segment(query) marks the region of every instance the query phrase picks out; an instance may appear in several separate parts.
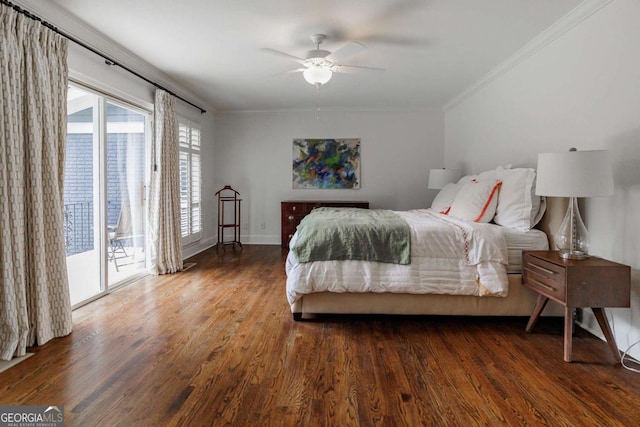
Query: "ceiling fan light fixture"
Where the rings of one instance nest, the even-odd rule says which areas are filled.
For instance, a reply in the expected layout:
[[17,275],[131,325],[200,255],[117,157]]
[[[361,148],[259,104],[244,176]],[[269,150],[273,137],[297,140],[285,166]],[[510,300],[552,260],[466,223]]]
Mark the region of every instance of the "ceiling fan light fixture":
[[287,57],[294,60],[305,68],[292,69],[291,72],[302,72],[305,80],[310,84],[319,88],[331,80],[333,73],[342,72],[342,67],[347,67],[346,70],[369,70],[384,71],[383,69],[363,66],[339,64],[335,62],[359,52],[366,46],[359,42],[353,41],[333,52],[328,51],[320,48],[321,44],[328,37],[323,34],[314,34],[311,38],[316,48],[307,52],[305,59],[288,53],[266,48],[263,50],[277,55]]
[[304,79],[309,83],[313,85],[320,86],[327,83],[331,78],[333,73],[332,73],[331,69],[325,67],[313,65],[304,70],[303,75]]

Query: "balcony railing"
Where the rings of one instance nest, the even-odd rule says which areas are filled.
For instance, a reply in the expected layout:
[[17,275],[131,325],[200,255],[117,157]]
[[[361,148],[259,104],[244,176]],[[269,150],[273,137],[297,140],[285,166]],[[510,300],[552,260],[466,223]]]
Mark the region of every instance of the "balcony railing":
[[64,226],[66,254],[68,256],[88,251],[94,249],[93,208],[93,202],[81,202],[79,203],[64,204]]

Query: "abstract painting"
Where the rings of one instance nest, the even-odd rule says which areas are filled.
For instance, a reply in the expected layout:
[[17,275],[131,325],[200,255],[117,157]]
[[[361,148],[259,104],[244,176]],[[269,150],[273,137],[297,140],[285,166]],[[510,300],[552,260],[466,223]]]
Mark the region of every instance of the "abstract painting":
[[360,138],[350,139],[293,139],[293,189],[360,189]]

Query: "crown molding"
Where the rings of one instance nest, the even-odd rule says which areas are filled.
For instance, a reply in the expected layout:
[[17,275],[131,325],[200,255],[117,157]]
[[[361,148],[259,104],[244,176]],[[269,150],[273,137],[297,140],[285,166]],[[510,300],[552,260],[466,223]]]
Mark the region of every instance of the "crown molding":
[[30,12],[91,47],[153,81],[183,97],[204,106],[211,112],[215,112],[211,105],[197,95],[186,90],[162,71],[125,48],[76,17],[49,1],[33,0],[9,0],[13,3]]
[[585,0],[568,13],[537,36],[514,54],[494,68],[470,86],[457,95],[443,106],[443,111],[447,111],[460,103],[497,79],[545,47],[613,1],[614,0]]
[[325,107],[317,108],[310,107],[306,108],[284,108],[262,109],[219,109],[214,112],[218,115],[233,114],[250,114],[265,113],[269,114],[290,113],[313,114],[332,113],[395,113],[443,113],[442,108],[430,107],[367,107]]

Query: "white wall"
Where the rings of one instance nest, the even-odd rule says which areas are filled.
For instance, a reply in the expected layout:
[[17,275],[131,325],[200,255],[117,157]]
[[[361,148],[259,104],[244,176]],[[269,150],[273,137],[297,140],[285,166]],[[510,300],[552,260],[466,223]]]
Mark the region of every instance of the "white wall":
[[[447,167],[461,166],[468,172],[477,172],[506,163],[535,167],[538,152],[564,151],[573,146],[579,149],[610,149],[614,158],[615,197],[586,199],[584,215],[592,240],[592,254],[632,265],[632,309],[609,309],[619,347],[624,349],[640,339],[640,157],[640,58],[638,47],[640,36],[640,3],[636,0],[614,0],[546,46],[447,110],[445,114],[445,163]],[[599,334],[597,326],[587,318],[587,327]],[[640,358],[640,349],[637,345],[631,353]]]
[[[238,112],[218,113],[216,119],[216,190],[227,184],[238,190],[243,200],[242,241],[248,243],[280,244],[280,201],[292,199],[353,200],[369,201],[372,208],[406,209],[428,207],[435,194],[427,188],[429,169],[442,167],[444,134],[443,112],[422,109],[421,111],[321,111],[318,119],[315,111],[281,112]],[[312,190],[292,189],[292,142],[293,138],[361,138],[361,188],[356,190]]]

